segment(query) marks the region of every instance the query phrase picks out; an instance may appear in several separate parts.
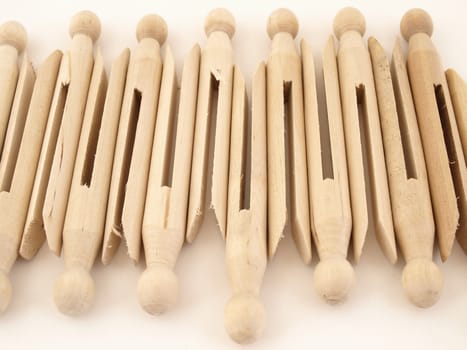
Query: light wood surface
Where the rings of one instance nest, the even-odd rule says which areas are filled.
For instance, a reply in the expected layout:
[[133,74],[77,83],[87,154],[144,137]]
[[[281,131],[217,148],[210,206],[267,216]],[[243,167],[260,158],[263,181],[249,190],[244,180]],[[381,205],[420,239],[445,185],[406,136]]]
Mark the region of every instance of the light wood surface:
[[[24,219],[22,219],[22,237],[19,249],[19,254],[26,259],[30,259],[35,255],[42,245],[45,239],[45,235],[28,235],[25,226],[27,226],[27,216],[31,205],[33,205],[35,177],[40,176],[41,172],[40,161],[42,143],[45,136],[47,127],[49,114],[52,104],[55,87],[59,74],[60,65],[63,55],[61,51],[56,50],[41,64],[38,70],[30,107],[23,135],[24,140],[29,139],[30,148],[34,151],[27,166],[27,170],[31,177],[29,178],[31,182],[28,187],[27,203],[25,208]],[[21,152],[18,155],[17,167],[22,164],[21,157]]]
[[71,18],[69,31],[72,41],[66,68],[68,80],[67,93],[54,153],[42,211],[44,229],[49,247],[54,254],[61,255],[63,227],[75,162],[84,114],[87,102],[88,92],[94,63],[93,50],[93,45],[100,35],[100,22],[96,15],[88,11],[81,11]]
[[[24,220],[27,209],[34,173],[30,168],[38,151],[35,147],[31,150],[28,146],[37,147],[37,140],[32,129],[33,125],[29,121],[25,137],[31,136],[31,140],[27,139],[22,141],[30,101],[36,76],[26,53],[22,60],[21,68],[18,68],[18,57],[25,48],[27,37],[24,27],[17,22],[6,22],[0,26],[0,99],[0,140],[2,147],[0,165],[0,313],[4,312],[9,306],[12,296],[12,287],[8,275],[16,260],[21,239]],[[38,119],[38,130],[42,126]],[[37,98],[33,107],[37,107]]]
[[[189,195],[189,204],[186,236],[187,242],[193,242],[203,221],[205,204],[206,190],[211,190],[211,200],[210,207],[214,212],[221,234],[225,238],[227,219],[227,203],[230,137],[233,73],[233,64],[231,39],[235,31],[235,19],[227,9],[218,8],[211,11],[206,18],[204,27],[207,38],[207,42],[201,53],[195,131]],[[212,189],[206,189],[208,173],[212,178]],[[209,165],[209,158],[210,148],[213,148],[213,162]],[[211,133],[215,135],[211,145]]]
[[[364,45],[362,37],[365,31],[365,20],[363,16],[357,9],[348,7],[341,10],[334,19],[334,32],[339,41],[338,60],[339,74],[347,155],[347,162],[349,173],[352,215],[352,232],[354,256],[357,263],[361,256],[366,236],[369,229],[369,213],[372,213],[376,236],[385,255],[391,263],[395,263],[397,259],[395,240],[383,146],[376,94],[370,57],[367,49]],[[366,181],[370,186],[364,185]]]
[[251,117],[248,111],[248,103],[246,93],[245,81],[239,68],[235,67],[234,74],[230,162],[227,230],[226,245],[226,261],[228,274],[233,293],[226,305],[224,315],[225,329],[233,340],[241,344],[253,342],[262,334],[266,321],[266,315],[264,306],[259,298],[261,286],[267,263],[267,151],[266,128],[266,69],[264,63],[260,63],[253,78],[252,86]]
[[378,102],[391,198],[392,210],[397,241],[406,262],[402,277],[402,284],[410,301],[420,307],[429,307],[436,303],[439,299],[443,283],[443,279],[439,267],[432,262],[435,231],[427,176],[422,146],[403,53],[399,41],[397,41],[393,53],[391,67],[382,46],[372,36],[368,41],[369,50],[371,55]]
[[445,71],[450,94],[456,119],[460,137],[463,148],[464,159],[467,153],[467,85],[460,75],[453,69],[449,69]]
[[352,266],[346,259],[351,235],[352,222],[344,135],[342,121],[342,113],[339,88],[339,81],[334,38],[330,37],[326,45],[322,56],[326,111],[325,115],[319,115],[314,62],[310,46],[302,39],[301,48],[303,70],[304,102],[308,171],[308,181],[310,201],[310,212],[311,224],[314,240],[320,260],[314,272],[314,282],[315,288],[320,296],[329,303],[337,303],[345,300],[354,282],[354,274]]
[[63,233],[63,251],[65,263],[65,270],[58,278],[55,287],[55,301],[63,313],[70,315],[78,315],[88,310],[93,303],[94,289],[94,282],[89,274],[102,243],[104,228],[104,224],[113,159],[121,107],[129,58],[129,52],[127,48],[113,63],[111,70],[108,87],[106,95],[107,80],[101,56],[97,55],[88,96],[88,101],[84,117],[70,192]]
[[267,63],[267,128],[268,158],[268,251],[269,257],[273,256],[283,235],[287,222],[289,222],[296,245],[303,260],[308,264],[311,260],[312,253],[311,246],[311,235],[309,213],[304,117],[303,104],[303,88],[301,60],[294,41],[298,31],[298,22],[296,16],[290,11],[286,9],[278,9],[271,14],[268,20],[267,31],[272,43],[271,49]]
[[25,49],[27,41],[27,34],[23,26],[19,23],[15,21],[4,22],[0,27],[0,75],[2,78],[0,81],[0,145],[4,144],[9,119],[18,80],[19,71],[18,62],[18,57]]
[[139,43],[131,55],[127,75],[114,158],[111,183],[107,210],[102,259],[105,264],[109,263],[119,245],[121,237],[125,239],[130,259],[137,263],[140,255],[143,217],[153,141],[162,72],[162,61],[160,50],[167,37],[167,27],[165,21],[159,15],[145,15],[137,25],[136,35]]
[[401,21],[401,35],[409,42],[407,61],[408,70],[424,152],[435,222],[436,232],[441,255],[443,261],[449,257],[456,234],[461,242],[466,242],[467,228],[465,221],[467,213],[467,199],[466,195],[467,183],[466,165],[446,79],[440,58],[430,38],[433,30],[433,24],[430,16],[424,11],[420,9],[412,9],[405,14]]
[[60,64],[56,77],[54,90],[48,112],[46,129],[44,134],[38,163],[25,224],[24,231],[20,251],[21,256],[26,259],[32,259],[37,253],[42,244],[46,238],[43,224],[42,213],[53,158],[62,119],[69,82],[69,52],[63,53],[59,52]]
[[138,283],[138,298],[141,306],[150,314],[159,314],[167,311],[177,303],[178,293],[178,280],[173,270],[185,239],[191,164],[195,123],[200,54],[200,47],[196,44],[188,54],[184,62],[179,98],[174,59],[171,51],[167,48],[161,85],[160,102],[158,110],[146,200],[142,232],[147,269],[142,274]]
[[[446,74],[447,80],[454,111],[457,123],[460,139],[463,147],[464,161],[467,154],[467,87],[464,81],[454,69],[447,69]],[[467,252],[467,234],[459,232],[457,236],[458,241],[465,252]],[[462,222],[462,215],[461,220]]]

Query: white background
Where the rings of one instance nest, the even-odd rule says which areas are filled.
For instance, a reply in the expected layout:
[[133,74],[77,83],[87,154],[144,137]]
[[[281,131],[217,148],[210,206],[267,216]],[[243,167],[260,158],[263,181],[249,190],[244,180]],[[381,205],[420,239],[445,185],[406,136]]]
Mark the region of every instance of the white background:
[[[57,311],[52,301],[52,289],[56,278],[63,268],[62,261],[49,253],[45,245],[32,263],[18,261],[10,273],[14,289],[13,300],[8,312],[0,316],[0,349],[125,349],[233,349],[240,348],[224,333],[223,310],[230,293],[224,261],[224,244],[210,213],[194,243],[183,248],[176,270],[180,281],[179,303],[173,311],[161,317],[151,317],[140,309],[136,297],[136,283],[144,267],[142,263],[135,267],[126,256],[123,246],[110,266],[104,268],[99,261],[92,272],[96,282],[96,298],[94,308],[87,315],[75,319],[64,316]],[[290,1],[193,1],[182,3],[175,1],[125,1],[1,0],[0,22],[10,19],[21,20],[29,34],[28,52],[36,67],[55,48],[65,49],[69,48],[68,21],[77,10],[90,9],[100,16],[103,30],[99,42],[108,68],[111,62],[124,47],[136,47],[135,28],[139,18],[148,13],[158,13],[166,19],[169,29],[168,42],[173,49],[180,74],[182,60],[194,43],[205,44],[203,23],[208,10],[221,5],[231,10],[237,20],[237,31],[233,40],[235,60],[249,80],[258,63],[267,58],[270,43],[265,30],[268,15],[277,7],[288,7],[296,13],[300,23],[298,38],[305,37],[312,47],[319,70],[321,51],[327,38],[331,34],[334,15],[343,6],[352,5],[360,8],[367,18],[367,34],[377,37],[389,54],[399,33],[399,21],[409,7],[423,7],[431,13],[434,21],[434,42],[442,57],[445,67],[454,67],[467,79],[467,26],[465,19],[467,4],[466,0],[422,1]],[[425,310],[414,307],[405,299],[400,283],[403,262],[392,267],[382,254],[371,231],[360,263],[356,267],[356,284],[347,303],[337,306],[327,306],[313,291],[312,277],[317,261],[316,253],[311,267],[302,264],[288,231],[275,257],[268,265],[261,296],[268,315],[266,333],[250,349],[340,348],[383,349],[465,349],[467,342],[467,259],[456,242],[450,260],[440,266],[446,283],[440,300],[434,307]]]

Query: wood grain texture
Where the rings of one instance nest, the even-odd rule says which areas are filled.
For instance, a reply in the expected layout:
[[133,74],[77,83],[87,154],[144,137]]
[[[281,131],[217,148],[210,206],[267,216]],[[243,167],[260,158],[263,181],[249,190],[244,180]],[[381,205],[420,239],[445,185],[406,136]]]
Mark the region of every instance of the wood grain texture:
[[[125,49],[112,64],[107,90],[107,80],[104,68],[100,59],[96,60],[94,76],[90,86],[89,100],[95,102],[89,104],[85,112],[68,204],[63,233],[65,266],[70,267],[77,265],[89,271],[92,266],[102,242],[110,180],[122,100],[129,58],[129,50]],[[88,163],[94,158],[93,163]],[[103,98],[105,93],[105,104]]]
[[[272,41],[272,45],[267,64],[267,131],[268,153],[268,251],[269,257],[273,256],[283,235],[287,221],[290,222],[292,234],[302,259],[308,264],[311,260],[312,253],[311,246],[311,236],[309,211],[305,135],[305,130],[303,104],[303,88],[301,60],[297,49],[294,40],[298,30],[298,23],[294,14],[288,10],[280,9],[272,13],[268,22],[268,33]],[[287,192],[289,192],[290,207],[287,206]]]
[[142,235],[146,261],[146,269],[141,276],[138,285],[138,296],[140,304],[144,310],[151,314],[159,314],[167,311],[176,304],[178,293],[178,280],[173,270],[185,239],[193,140],[194,136],[200,55],[200,47],[196,44],[188,54],[184,62],[179,99],[174,59],[170,50],[167,50],[161,86],[160,102],[158,110],[146,200]]
[[[314,275],[314,284],[319,294],[329,303],[336,303],[344,300],[350,291],[354,278],[353,269],[346,259],[351,235],[352,221],[344,135],[343,131],[338,72],[336,58],[334,37],[330,37],[324,49],[323,56],[323,70],[326,110],[326,115],[320,117],[318,109],[318,102],[313,54],[308,44],[302,39],[301,48],[303,70],[304,102],[307,155],[311,226],[320,261],[316,268]],[[326,174],[327,168],[331,169],[330,173]]]
[[[455,115],[460,138],[463,147],[464,161],[467,154],[467,87],[464,80],[460,77],[458,73],[452,69],[448,69],[446,72],[446,76]],[[465,252],[467,252],[467,234],[463,231],[459,231],[457,237],[458,241]]]
[[406,13],[401,21],[401,33],[409,43],[407,61],[408,72],[412,90],[424,152],[435,222],[436,232],[441,255],[444,262],[450,255],[456,232],[462,241],[467,229],[465,222],[467,213],[467,198],[465,192],[467,188],[467,174],[464,156],[445,75],[441,65],[441,60],[430,38],[433,28],[431,17],[424,11],[417,8]]
[[[95,253],[91,253],[99,248],[101,241],[98,237],[99,227],[105,216],[105,210],[99,209],[106,201],[95,188],[99,186],[99,177],[106,177],[106,159],[98,158],[99,154],[95,151],[87,150],[91,143],[105,142],[104,137],[98,140],[104,103],[107,86],[107,78],[102,57],[98,52],[94,65],[92,77],[90,84],[86,108],[83,118],[82,126],[77,149],[72,180],[70,187],[67,207],[62,236],[65,265],[69,267],[78,266],[89,270],[93,264]],[[94,162],[96,169],[84,169],[87,165],[88,157],[96,157]],[[106,156],[113,160],[113,149],[106,149]],[[112,127],[112,121],[108,121],[105,127]],[[83,170],[89,172],[89,174],[83,174]],[[88,152],[93,152],[89,156]],[[105,128],[101,129],[105,132]]]
[[0,146],[4,144],[13,103],[17,86],[19,73],[18,58],[26,46],[27,38],[27,34],[24,28],[20,23],[13,21],[9,21],[0,25],[0,75],[3,79],[0,79]]
[[119,245],[120,239],[124,236],[130,257],[135,263],[139,260],[141,245],[142,226],[151,156],[162,72],[163,68],[160,47],[165,41],[167,34],[167,28],[164,20],[159,15],[147,15],[140,20],[137,29],[138,45],[131,55],[128,69],[115,151],[106,219],[102,259],[105,264],[109,263]]
[[20,251],[22,257],[28,259],[32,259],[36,254],[39,248],[46,239],[42,216],[42,212],[53,159],[63,115],[69,80],[69,52],[63,53],[59,52],[60,65],[57,73],[51,102],[48,110],[47,123],[41,146],[39,161],[37,167],[27,215],[24,230],[22,243]]
[[[38,152],[38,148],[29,149],[29,146],[37,146],[37,139],[41,137],[35,137],[33,128],[36,126],[30,122],[26,125],[29,106],[36,76],[27,55],[24,55],[14,94],[11,110],[7,123],[8,127],[6,131],[0,162],[0,183],[2,184],[0,194],[0,313],[6,310],[10,302],[12,290],[8,275],[18,255],[18,251],[22,236],[24,221],[27,210],[30,192],[34,174],[31,170]],[[37,96],[33,107],[37,107]],[[36,120],[40,129],[40,120]],[[32,139],[23,139],[23,135]],[[3,65],[0,57],[0,67]],[[28,129],[25,134],[25,125]]]
[[42,211],[44,228],[50,250],[57,255],[61,254],[63,228],[73,172],[88,95],[94,63],[93,50],[93,45],[100,32],[100,26],[99,19],[92,13],[84,11],[76,14],[71,20],[70,27],[70,34],[72,38],[71,47],[68,60],[64,61],[67,65],[68,89],[52,162]]
[[98,55],[95,62],[93,75],[90,85],[87,105],[84,117],[71,186],[63,233],[63,249],[65,265],[65,270],[57,279],[55,287],[55,301],[58,307],[63,313],[74,316],[87,311],[93,303],[94,285],[90,272],[102,242],[107,201],[121,106],[129,58],[128,48],[116,59],[112,66],[109,84],[107,90],[107,78],[101,57]]
[[428,183],[422,146],[404,58],[399,41],[396,42],[391,66],[381,45],[374,38],[370,38],[368,42],[372,63],[378,101],[388,177],[390,188],[391,200],[395,231],[398,243],[406,262],[402,277],[403,286],[410,301],[421,307],[430,307],[439,299],[442,285],[442,276],[438,268],[432,261],[435,230]]
[[26,202],[23,215],[24,217],[21,221],[22,238],[18,253],[25,259],[30,259],[35,255],[42,245],[45,239],[45,235],[30,235],[25,228],[31,201],[33,197],[35,180],[36,176],[40,176],[40,165],[41,147],[46,131],[50,109],[52,105],[54,91],[59,72],[62,55],[61,51],[54,51],[40,66],[38,69],[25,126],[24,125],[23,139],[27,140],[28,147],[21,145],[19,151],[15,170],[15,174],[24,174],[20,177],[24,179],[23,188]]
[[266,316],[263,304],[259,298],[260,290],[267,263],[267,149],[266,126],[266,69],[263,62],[258,67],[253,78],[252,87],[251,117],[249,117],[245,81],[238,67],[234,68],[233,100],[230,159],[227,234],[226,241],[226,261],[228,274],[233,293],[225,308],[224,319],[226,329],[232,339],[239,343],[248,343],[257,339],[263,332],[266,321]]
[[[372,209],[376,236],[384,253],[391,263],[395,263],[397,256],[392,218],[386,169],[384,158],[384,153],[372,67],[368,51],[363,42],[362,37],[365,31],[365,20],[363,16],[356,8],[345,8],[338,13],[334,21],[334,31],[339,40],[338,61],[340,84],[347,155],[347,162],[349,173],[353,226],[352,231],[354,255],[357,262],[360,258],[367,233],[369,229],[369,210]],[[369,174],[365,175],[365,163]],[[366,188],[366,180],[371,185]]]
[[[211,200],[210,207],[214,212],[221,234],[225,238],[227,219],[227,204],[230,134],[232,100],[233,64],[231,39],[235,30],[235,21],[231,13],[224,9],[220,8],[211,11],[205,21],[205,30],[207,37],[207,42],[201,53],[195,131],[193,147],[193,155],[190,184],[188,216],[186,238],[188,242],[193,242],[203,221],[204,214],[206,190],[211,190]],[[211,189],[206,189],[208,173],[212,174],[212,184]],[[209,164],[209,148],[213,148],[213,162]],[[210,133],[214,127],[214,144],[210,144]],[[212,99],[216,93],[216,99]],[[217,108],[214,113],[213,108]]]

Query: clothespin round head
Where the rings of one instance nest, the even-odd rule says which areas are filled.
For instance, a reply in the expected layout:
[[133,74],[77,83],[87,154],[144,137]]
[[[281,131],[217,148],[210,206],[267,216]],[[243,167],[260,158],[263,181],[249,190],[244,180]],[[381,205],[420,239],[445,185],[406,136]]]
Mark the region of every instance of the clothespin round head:
[[142,18],[139,22],[137,26],[136,32],[136,36],[138,41],[139,42],[145,38],[151,38],[156,40],[161,47],[165,43],[168,34],[168,30],[167,25],[165,21],[161,16],[154,14],[148,14]]
[[402,274],[402,286],[409,300],[417,306],[425,308],[433,305],[438,301],[443,285],[443,277],[438,266],[428,259],[415,259],[409,261],[405,267]]
[[88,271],[83,268],[71,268],[62,273],[57,280],[54,289],[54,300],[57,307],[63,314],[71,316],[77,316],[84,313],[89,310],[94,300],[95,289],[93,280]]
[[271,40],[272,40],[277,33],[284,32],[291,34],[292,37],[295,38],[298,32],[299,26],[297,18],[293,12],[285,8],[276,9],[269,17],[267,24],[267,33]]
[[418,33],[424,33],[431,37],[433,30],[433,23],[431,18],[429,14],[423,9],[416,8],[410,10],[406,12],[401,21],[400,26],[400,30],[402,35],[406,41],[409,41],[410,37]]
[[222,31],[226,33],[231,40],[235,32],[235,21],[234,17],[231,12],[224,8],[217,8],[210,11],[205,20],[204,24],[204,28],[205,32],[208,37],[213,32],[218,31]]
[[142,308],[149,314],[156,315],[164,313],[173,307],[176,303],[178,296],[178,280],[173,270],[166,266],[162,265],[149,267],[145,270],[138,281],[137,292],[139,302]]
[[101,26],[99,18],[93,12],[89,11],[82,11],[77,13],[72,17],[69,28],[69,33],[72,38],[77,34],[82,34],[90,37],[93,42],[96,42],[100,35],[101,31]]
[[27,42],[27,34],[25,29],[19,22],[13,21],[9,21],[0,25],[0,45],[8,45],[12,46],[16,48],[19,54],[25,49]]
[[334,34],[339,40],[343,34],[348,31],[357,31],[360,35],[364,35],[366,29],[366,25],[365,18],[361,12],[357,9],[352,7],[347,7],[340,10],[337,14],[334,19],[333,26]]
[[329,304],[336,304],[344,301],[347,297],[354,283],[354,272],[351,264],[345,258],[334,258],[330,259],[325,259],[319,262],[315,270],[313,278],[314,280],[314,286],[319,295]]
[[266,314],[264,306],[256,295],[248,293],[243,293],[241,294],[233,295],[226,305],[224,313],[224,320],[225,328],[230,337],[236,342],[240,344],[246,344],[254,342],[263,332],[266,324]]
[[4,312],[6,310],[10,303],[12,294],[12,290],[11,283],[8,277],[5,273],[0,271],[0,313]]

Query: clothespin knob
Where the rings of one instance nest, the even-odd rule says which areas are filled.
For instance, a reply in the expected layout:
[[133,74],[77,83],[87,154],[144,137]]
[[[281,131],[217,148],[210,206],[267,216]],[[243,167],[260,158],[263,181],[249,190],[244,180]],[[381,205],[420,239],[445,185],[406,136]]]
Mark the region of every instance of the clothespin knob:
[[409,261],[404,268],[402,276],[402,283],[404,291],[411,302],[420,307],[429,307],[433,305],[438,301],[443,285],[443,277],[437,265],[430,260],[426,259],[415,259]]
[[145,38],[151,38],[156,40],[162,46],[166,40],[168,33],[167,25],[165,21],[161,16],[154,14],[150,14],[143,17],[139,22],[137,26],[136,33],[137,38],[138,42],[139,42]]
[[335,36],[340,39],[345,32],[352,31],[357,31],[360,35],[364,35],[366,29],[366,25],[365,18],[361,12],[357,9],[352,7],[346,7],[338,12],[334,19],[333,28]]
[[151,315],[161,314],[167,311],[175,305],[178,297],[178,279],[172,269],[164,265],[149,266],[141,276],[138,283],[137,291],[139,302],[143,309]]
[[14,21],[8,21],[1,25],[0,26],[0,45],[8,45],[12,46],[16,48],[19,54],[25,49],[27,42],[27,35],[26,31],[22,25],[18,22]]
[[57,280],[54,289],[54,300],[57,307],[63,314],[71,316],[77,316],[87,311],[93,303],[95,290],[94,282],[88,271],[83,268],[71,268],[64,271]]
[[100,35],[101,31],[101,26],[99,18],[92,12],[88,11],[82,11],[77,13],[72,17],[69,28],[69,33],[72,38],[77,34],[83,34],[91,38],[93,43],[96,42]]
[[289,10],[284,8],[281,8],[274,11],[270,16],[268,20],[267,27],[267,31],[271,41],[277,33],[285,32],[291,34],[292,37],[295,38],[298,32],[299,26],[297,18],[294,13]]
[[204,27],[206,35],[209,36],[213,32],[218,31],[222,31],[226,33],[231,39],[235,32],[235,20],[232,14],[227,10],[223,8],[218,8],[209,12],[209,13],[205,20]]
[[401,21],[400,26],[400,30],[402,35],[406,41],[409,41],[410,37],[418,33],[424,33],[431,37],[433,30],[433,23],[431,18],[429,14],[422,9],[416,8],[410,10],[406,12]]

